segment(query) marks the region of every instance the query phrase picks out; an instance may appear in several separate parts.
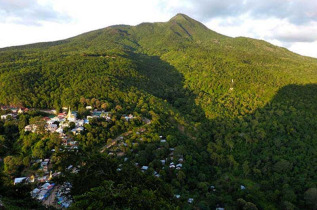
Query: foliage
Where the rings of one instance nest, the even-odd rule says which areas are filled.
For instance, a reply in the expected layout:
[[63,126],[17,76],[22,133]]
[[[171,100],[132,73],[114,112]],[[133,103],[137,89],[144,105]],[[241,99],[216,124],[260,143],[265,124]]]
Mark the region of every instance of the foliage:
[[[205,209],[223,206],[229,209],[314,209],[316,195],[317,107],[317,59],[300,56],[289,51],[262,41],[242,37],[234,38],[224,36],[210,30],[198,22],[180,13],[166,23],[145,23],[135,26],[114,26],[80,35],[63,41],[0,49],[0,104],[34,108],[54,108],[60,111],[62,106],[70,106],[78,111],[78,117],[83,118],[90,114],[85,107],[89,106],[109,112],[110,119],[93,119],[82,134],[72,137],[80,143],[79,153],[62,151],[60,139],[55,135],[44,132],[43,113],[32,111],[12,119],[0,120],[0,155],[4,161],[2,171],[8,176],[18,176],[29,167],[27,160],[34,158],[52,158],[56,170],[64,171],[70,164],[82,167],[78,175],[71,174],[63,179],[73,183],[74,209],[127,208],[198,208]],[[114,145],[115,150],[122,150],[131,161],[125,162],[119,158],[110,158],[100,154],[100,147],[111,144],[117,137],[124,134],[124,145]],[[162,165],[161,159],[171,162],[170,148],[174,148],[174,157],[184,157],[183,168],[178,172]],[[39,125],[41,133],[25,133],[22,128],[31,123]],[[151,168],[144,174],[134,166],[136,162]],[[166,135],[166,145],[159,145],[159,135]],[[133,114],[136,118],[128,122],[121,116]],[[181,198],[175,202],[172,194],[180,194]],[[188,204],[187,198],[194,198],[194,204]],[[160,174],[160,179],[153,176],[154,171]],[[2,178],[4,185],[8,185],[9,180]],[[122,171],[116,170],[123,163]],[[145,124],[145,119],[150,120],[150,124]],[[140,134],[140,127],[146,131]]]

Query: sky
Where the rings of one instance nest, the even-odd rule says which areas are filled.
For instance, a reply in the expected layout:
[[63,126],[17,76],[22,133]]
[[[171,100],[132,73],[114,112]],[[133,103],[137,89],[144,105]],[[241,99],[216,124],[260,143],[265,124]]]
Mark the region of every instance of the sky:
[[47,41],[53,41],[68,38],[85,32],[118,24],[136,25],[145,22],[165,22],[178,13],[183,13],[203,23],[210,29],[222,34],[233,37],[244,36],[264,40],[276,45],[284,47],[299,54],[317,58],[317,0],[132,0],[41,0],[0,0],[0,48],[5,47]]

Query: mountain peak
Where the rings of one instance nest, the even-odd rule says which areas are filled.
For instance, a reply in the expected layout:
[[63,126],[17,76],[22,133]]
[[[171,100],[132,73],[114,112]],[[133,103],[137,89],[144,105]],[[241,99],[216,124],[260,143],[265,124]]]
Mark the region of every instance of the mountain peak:
[[189,26],[192,27],[200,27],[204,29],[207,29],[207,27],[200,22],[184,14],[180,13],[177,14],[168,21],[171,23],[184,24]]
[[201,40],[206,38],[207,37],[212,33],[218,35],[216,36],[220,35],[216,33],[207,28],[205,25],[198,21],[184,14],[180,13],[178,13],[168,21],[169,24],[172,30],[177,34],[181,36],[189,37],[191,39],[197,39]]
[[190,17],[182,13],[178,13],[173,17],[172,16],[171,20],[176,19],[185,19]]
[[180,13],[177,14],[169,20],[172,21],[177,21],[175,22],[182,21],[186,21],[190,22],[195,21],[195,20],[184,14]]

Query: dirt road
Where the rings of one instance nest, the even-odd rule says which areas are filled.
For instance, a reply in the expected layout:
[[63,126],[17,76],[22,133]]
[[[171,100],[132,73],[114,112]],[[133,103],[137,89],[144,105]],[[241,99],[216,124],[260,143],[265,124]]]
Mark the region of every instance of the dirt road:
[[56,207],[55,199],[57,190],[58,190],[59,186],[55,186],[50,195],[44,202],[43,200],[43,205],[46,206],[54,206]]

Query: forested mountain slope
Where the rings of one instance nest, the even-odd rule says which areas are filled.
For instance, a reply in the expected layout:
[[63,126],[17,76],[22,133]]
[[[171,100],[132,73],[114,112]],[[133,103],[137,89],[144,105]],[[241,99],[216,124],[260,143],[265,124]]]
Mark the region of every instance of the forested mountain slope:
[[[215,207],[218,203],[230,208],[244,208],[245,201],[254,203],[260,209],[282,209],[313,208],[310,202],[306,203],[305,192],[316,187],[317,111],[317,59],[301,56],[282,48],[263,41],[243,37],[231,38],[212,31],[200,23],[183,14],[178,14],[166,23],[145,23],[135,26],[117,25],[94,31],[61,41],[0,49],[0,104],[28,107],[60,109],[63,105],[81,109],[88,99],[97,108],[115,109],[119,110],[118,106],[127,113],[136,112],[150,118],[159,118],[156,129],[166,132],[170,128],[184,139],[183,153],[192,159],[186,171],[186,179],[176,183],[164,180],[180,192],[187,191],[202,199],[195,206],[202,209]],[[211,194],[208,189],[211,183],[219,189],[219,194]],[[242,184],[248,188],[247,193],[237,189]]]
[[[169,88],[174,77],[165,73],[171,70],[161,71],[168,67],[151,68],[158,62],[166,63],[170,68],[174,68],[174,72],[182,75],[182,86],[198,95],[197,99],[198,104],[203,107],[208,116],[212,118],[226,113],[232,115],[235,111],[225,105],[226,97],[239,98],[238,106],[244,111],[252,110],[258,106],[268,102],[280,87],[290,84],[303,84],[317,82],[316,72],[317,60],[297,55],[283,48],[277,47],[266,42],[247,38],[232,38],[223,36],[208,29],[200,23],[185,15],[179,14],[166,23],[144,23],[137,26],[114,26],[80,35],[63,41],[48,43],[43,43],[3,49],[1,51],[1,85],[3,90],[0,98],[3,103],[13,103],[36,107],[50,107],[70,103],[62,99],[58,101],[61,95],[67,95],[69,91],[77,92],[82,81],[81,76],[89,74],[88,78],[97,81],[117,75],[118,77],[135,78],[137,82],[129,81],[132,86],[143,85],[147,87],[146,80],[152,84],[159,95],[158,87],[162,85]],[[160,74],[161,80],[157,81],[155,74]],[[88,93],[100,97],[94,90]],[[78,97],[84,94],[79,92],[74,95]],[[121,83],[127,82],[124,78],[120,78]],[[230,92],[229,87],[234,87],[234,91]],[[41,103],[35,100],[42,98]],[[146,56],[145,60],[139,57]],[[142,65],[142,70],[137,66]],[[166,88],[161,88],[163,93]],[[20,74],[17,78],[15,74]],[[139,81],[142,76],[142,82]],[[177,80],[181,79],[176,76]]]

